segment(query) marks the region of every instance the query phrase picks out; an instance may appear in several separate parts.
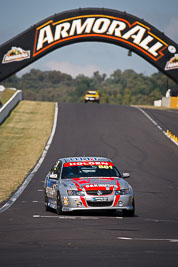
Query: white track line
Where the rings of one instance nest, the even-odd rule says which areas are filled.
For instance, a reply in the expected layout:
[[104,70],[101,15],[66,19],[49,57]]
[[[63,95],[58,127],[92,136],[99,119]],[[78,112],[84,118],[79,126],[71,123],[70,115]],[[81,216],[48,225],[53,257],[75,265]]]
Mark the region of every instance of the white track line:
[[67,215],[63,216],[59,216],[47,215],[43,215],[35,214],[37,215],[33,215],[33,218],[51,218],[66,219],[75,219],[90,220],[95,220],[102,219],[102,220],[106,218],[106,219],[110,218],[108,219],[123,219],[123,217],[104,217],[88,216],[65,216]]
[[169,139],[177,146],[178,146],[178,143],[165,132],[161,127],[161,126],[158,125],[157,122],[152,119],[143,109],[138,107],[132,106],[132,107],[136,108],[142,112],[156,127]]
[[23,183],[10,199],[6,202],[7,203],[0,208],[0,213],[1,213],[8,209],[17,199],[22,193],[32,179],[34,175],[38,170],[42,163],[52,142],[56,129],[58,114],[58,103],[56,103],[55,106],[55,112],[53,126],[51,134],[49,139],[39,160],[32,171],[27,177]]
[[144,221],[152,222],[159,223],[165,223],[163,222],[168,223],[178,223],[178,220],[174,220],[160,219],[144,219]]
[[133,237],[135,238],[122,237],[118,237],[116,238],[120,240],[133,241],[164,241],[174,243],[178,243],[178,239],[168,239],[154,238],[139,238]]

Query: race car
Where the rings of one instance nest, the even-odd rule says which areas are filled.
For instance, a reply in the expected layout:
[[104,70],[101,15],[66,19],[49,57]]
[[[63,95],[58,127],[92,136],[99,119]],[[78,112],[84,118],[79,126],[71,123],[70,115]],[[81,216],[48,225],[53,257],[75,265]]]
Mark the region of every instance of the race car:
[[135,212],[135,204],[133,190],[131,186],[125,179],[129,177],[129,173],[125,173],[121,174],[111,159],[101,157],[73,157],[69,158],[60,158],[54,165],[45,178],[44,189],[46,212],[54,208],[59,216],[61,213],[77,210],[114,210],[112,211],[121,210],[125,216],[134,216]]
[[87,91],[84,97],[84,101],[85,103],[90,102],[94,102],[99,103],[99,101],[100,97],[98,92],[96,91]]

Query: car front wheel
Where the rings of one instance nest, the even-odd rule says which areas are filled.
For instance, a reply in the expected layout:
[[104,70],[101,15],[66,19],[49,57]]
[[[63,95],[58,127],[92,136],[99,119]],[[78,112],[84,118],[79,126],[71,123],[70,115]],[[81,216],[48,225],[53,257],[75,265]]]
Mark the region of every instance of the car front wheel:
[[57,195],[57,206],[56,211],[58,215],[61,215],[62,213],[62,203],[61,198],[59,192]]

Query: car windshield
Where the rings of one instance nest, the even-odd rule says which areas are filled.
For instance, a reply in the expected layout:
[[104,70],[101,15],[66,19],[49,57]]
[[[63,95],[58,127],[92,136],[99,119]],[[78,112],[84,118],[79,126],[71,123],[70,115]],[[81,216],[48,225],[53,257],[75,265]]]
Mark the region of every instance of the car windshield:
[[91,95],[95,95],[98,94],[94,91],[88,91],[87,94]]
[[[77,163],[71,162],[73,163],[68,163],[64,164],[63,170],[62,173],[62,179],[76,178],[91,177],[121,177],[120,173],[114,165],[113,163],[109,162],[75,162]],[[80,166],[78,165],[81,164]]]

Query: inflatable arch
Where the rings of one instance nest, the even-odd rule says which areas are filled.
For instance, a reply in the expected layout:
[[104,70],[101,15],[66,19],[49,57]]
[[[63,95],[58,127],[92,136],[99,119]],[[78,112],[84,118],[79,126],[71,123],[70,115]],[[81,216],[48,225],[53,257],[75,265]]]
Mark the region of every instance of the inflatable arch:
[[169,77],[176,82],[178,82],[178,45],[164,34],[144,20],[124,12],[109,9],[97,8],[85,8],[83,9],[72,10],[56,14],[38,23],[0,46],[0,81],[1,81],[54,50],[63,46],[79,42],[90,41],[105,42],[121,46],[129,50],[134,52],[143,58]]

